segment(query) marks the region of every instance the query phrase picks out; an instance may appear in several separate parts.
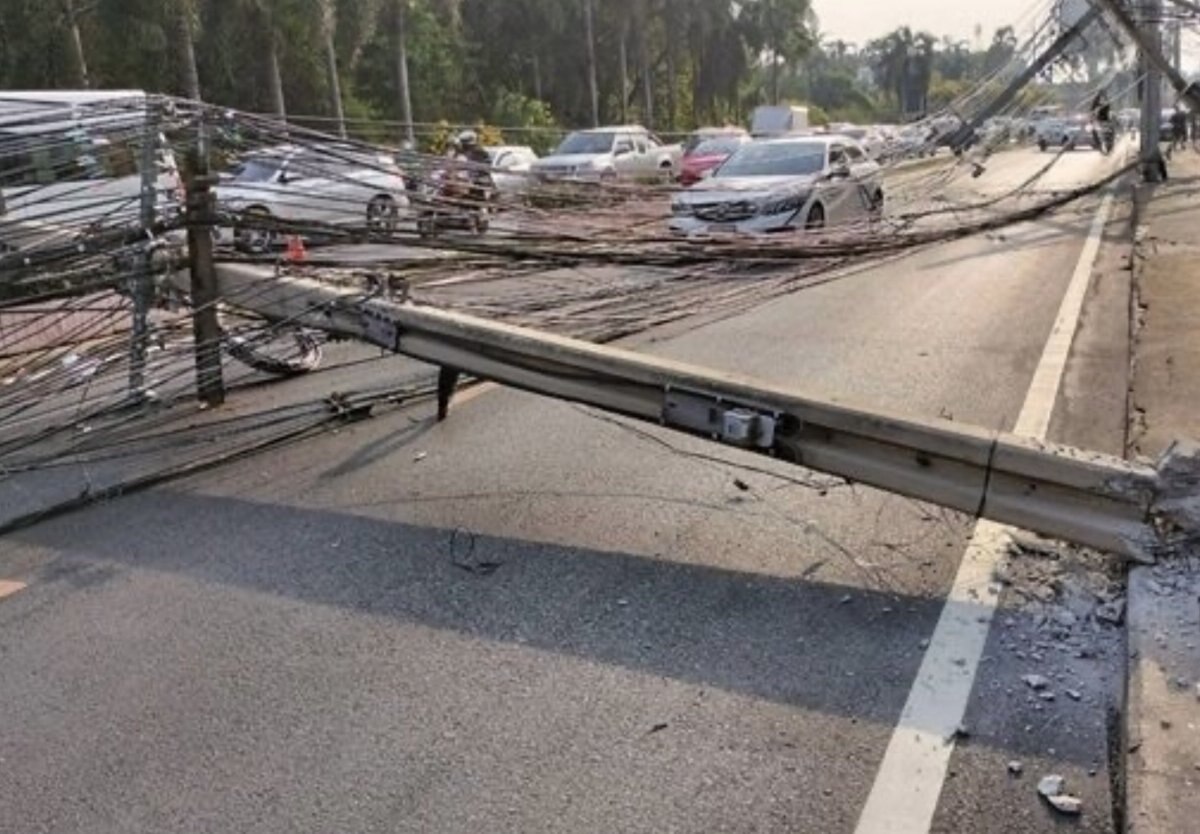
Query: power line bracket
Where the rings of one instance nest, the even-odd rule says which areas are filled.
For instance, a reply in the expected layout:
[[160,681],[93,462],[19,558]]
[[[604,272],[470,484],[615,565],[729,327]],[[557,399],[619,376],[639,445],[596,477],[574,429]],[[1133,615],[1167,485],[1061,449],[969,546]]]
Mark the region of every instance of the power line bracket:
[[774,448],[777,429],[781,418],[780,413],[759,407],[734,402],[715,395],[698,393],[668,387],[663,405],[662,424],[709,436],[726,444],[748,449],[769,450]]

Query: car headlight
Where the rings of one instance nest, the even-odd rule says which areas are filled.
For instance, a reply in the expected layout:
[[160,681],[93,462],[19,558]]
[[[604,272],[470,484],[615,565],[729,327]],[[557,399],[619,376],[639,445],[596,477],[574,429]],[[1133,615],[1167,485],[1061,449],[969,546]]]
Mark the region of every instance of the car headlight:
[[759,203],[757,209],[758,214],[767,216],[788,213],[799,212],[807,202],[810,196],[807,192],[799,194],[790,194],[785,196],[768,198]]
[[671,212],[673,216],[680,217],[686,217],[694,215],[694,210],[690,204],[682,202],[673,202],[671,206]]

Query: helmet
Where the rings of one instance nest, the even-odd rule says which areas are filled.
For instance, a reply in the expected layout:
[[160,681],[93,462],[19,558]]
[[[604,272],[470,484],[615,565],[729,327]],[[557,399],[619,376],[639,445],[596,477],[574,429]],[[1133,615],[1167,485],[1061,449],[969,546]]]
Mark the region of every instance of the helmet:
[[478,138],[476,132],[471,130],[467,130],[460,133],[455,140],[455,144],[460,148],[465,149],[474,148],[478,143]]

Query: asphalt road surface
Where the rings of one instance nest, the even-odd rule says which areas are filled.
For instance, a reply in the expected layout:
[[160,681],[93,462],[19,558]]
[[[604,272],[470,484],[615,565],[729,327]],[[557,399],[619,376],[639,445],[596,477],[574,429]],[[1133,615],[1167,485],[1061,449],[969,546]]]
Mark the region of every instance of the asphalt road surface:
[[[0,544],[0,832],[804,832],[868,832],[867,804],[895,811],[894,832],[1115,832],[1120,822],[1109,763],[1123,674],[1120,631],[1095,619],[1093,606],[1113,585],[1103,556],[1032,542],[998,567],[999,611],[957,601],[962,616],[990,623],[979,657],[950,657],[976,678],[957,730],[937,743],[949,757],[943,771],[897,770],[887,751],[930,729],[901,722],[906,702],[931,696],[913,683],[942,638],[938,623],[974,525],[965,517],[575,406],[484,386],[460,395],[447,422],[435,425],[426,408],[395,409],[308,442],[27,529]],[[1063,214],[997,235],[923,250],[695,329],[680,325],[637,339],[637,349],[759,377],[821,397],[923,417],[1010,429],[1016,425],[1073,275],[1078,272],[1099,201],[1093,199]],[[1048,433],[1052,438],[1119,453],[1124,448],[1129,285],[1116,245],[1101,247]],[[972,188],[997,193],[1018,184],[1047,159],[1021,150],[999,156]],[[1082,151],[1063,160],[1042,186],[1059,189],[1088,180],[1115,161]],[[1039,777],[1062,774],[1084,813],[1066,821],[1036,796]],[[381,382],[422,374],[417,364],[401,359],[369,366]],[[934,791],[929,819],[913,822],[906,793]],[[1105,231],[1118,238],[1128,218],[1118,206]]]

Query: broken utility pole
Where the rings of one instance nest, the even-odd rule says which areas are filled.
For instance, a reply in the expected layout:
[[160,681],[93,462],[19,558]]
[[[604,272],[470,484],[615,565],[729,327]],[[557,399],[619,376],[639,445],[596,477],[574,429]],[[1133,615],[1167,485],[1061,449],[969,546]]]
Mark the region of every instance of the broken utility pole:
[[1200,526],[1200,503],[1193,500],[1199,451],[1177,449],[1156,469],[1114,457],[941,421],[930,422],[849,408],[727,374],[457,314],[374,297],[365,299],[360,291],[333,287],[311,279],[276,275],[271,270],[250,265],[223,264],[216,267],[222,301],[266,317],[363,340],[441,368],[438,406],[444,416],[458,372],[556,398],[579,402],[971,514],[1140,560],[1152,560],[1175,533],[1186,534]]

